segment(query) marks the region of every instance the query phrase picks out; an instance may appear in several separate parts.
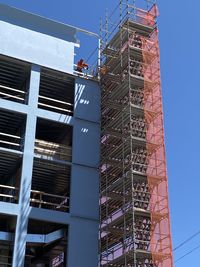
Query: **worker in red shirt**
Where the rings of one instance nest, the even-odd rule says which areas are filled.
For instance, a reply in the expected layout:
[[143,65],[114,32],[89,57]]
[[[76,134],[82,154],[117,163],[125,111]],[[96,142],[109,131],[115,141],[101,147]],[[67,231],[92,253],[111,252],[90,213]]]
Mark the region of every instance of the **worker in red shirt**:
[[81,72],[84,70],[82,69],[88,69],[88,64],[83,61],[85,60],[81,59],[80,59],[77,64],[77,68],[76,71]]

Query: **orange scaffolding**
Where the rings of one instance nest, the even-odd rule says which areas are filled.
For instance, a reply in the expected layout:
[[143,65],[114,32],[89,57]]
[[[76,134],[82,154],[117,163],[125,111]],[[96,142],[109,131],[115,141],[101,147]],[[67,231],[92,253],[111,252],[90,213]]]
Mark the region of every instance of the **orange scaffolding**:
[[102,96],[102,156],[100,210],[101,221],[100,230],[100,266],[133,267],[173,267],[172,244],[170,230],[170,221],[168,201],[168,182],[166,168],[166,162],[164,138],[163,115],[160,73],[160,61],[158,37],[158,32],[156,24],[156,18],[158,14],[157,7],[154,3],[150,9],[144,10],[131,5],[126,1],[120,1],[120,24],[109,27],[108,18],[105,27],[105,34],[102,40],[101,76]]

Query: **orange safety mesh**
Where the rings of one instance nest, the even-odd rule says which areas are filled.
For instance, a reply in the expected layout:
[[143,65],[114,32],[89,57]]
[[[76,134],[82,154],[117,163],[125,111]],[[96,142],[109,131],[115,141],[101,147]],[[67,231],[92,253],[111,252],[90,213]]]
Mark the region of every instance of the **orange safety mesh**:
[[[161,89],[160,69],[160,65],[159,61],[160,57],[159,53],[158,36],[158,32],[156,28],[149,38],[142,37],[143,64],[144,86],[144,95],[145,99],[144,108],[145,119],[148,125],[147,130],[147,149],[149,158],[148,161],[147,177],[151,193],[150,205],[151,221],[151,235],[150,248],[155,266],[160,267],[173,267],[172,244],[170,230],[170,222],[168,198],[168,182],[166,168],[166,162],[164,138],[163,113]],[[147,24],[151,23],[150,16],[143,17],[143,24]],[[150,13],[152,20],[154,15],[150,11]],[[154,12],[158,9],[154,6]]]
[[[142,64],[142,69],[139,76],[144,78],[144,100],[141,105],[143,107],[145,120],[147,125],[146,130],[146,144],[148,158],[143,165],[145,165],[150,193],[150,203],[148,210],[151,214],[151,234],[150,247],[147,252],[151,252],[153,261],[153,266],[160,267],[173,267],[172,245],[171,241],[168,196],[168,187],[164,138],[163,115],[160,72],[158,34],[157,29],[153,30],[155,26],[155,20],[158,15],[157,5],[153,5],[153,7],[148,11],[136,9],[136,18],[134,15],[134,21],[150,27],[153,32],[149,37],[143,37],[136,32],[132,32],[128,41],[124,43],[120,50],[122,54],[131,46],[142,49],[143,60]],[[104,253],[102,253],[100,262],[101,266],[133,266],[132,263],[124,263],[130,258],[133,262],[132,253],[135,250],[134,237],[126,235],[126,231],[130,231],[130,229],[124,227],[123,231],[124,237],[120,231],[118,239],[112,233],[110,224],[121,217],[132,212],[133,208],[133,202],[127,203],[122,207],[123,204],[118,204],[113,196],[109,195],[101,198],[102,209],[107,209],[107,216],[101,222],[102,231],[100,236],[104,243],[114,240],[116,244],[112,246],[108,246],[104,248]],[[114,169],[114,176],[111,169],[109,174],[109,168],[115,168],[107,163],[102,166],[102,173],[106,171],[108,176],[111,175],[117,179],[120,171]],[[104,144],[109,143],[109,134],[102,139]],[[110,70],[107,66],[102,73],[104,76]],[[127,164],[133,159],[134,155],[127,157]],[[126,220],[125,216],[122,223],[129,223],[128,215]],[[130,100],[127,97],[122,100],[126,102]],[[114,229],[116,234],[117,227],[115,225]],[[117,261],[121,259],[121,264]],[[133,74],[137,76],[138,72]],[[130,99],[132,95],[130,92]]]
[[158,17],[159,13],[158,10],[157,5],[154,4],[151,8],[151,9],[147,11],[142,9],[136,8],[136,20],[137,22],[147,26],[150,26],[151,27],[155,25],[155,18]]

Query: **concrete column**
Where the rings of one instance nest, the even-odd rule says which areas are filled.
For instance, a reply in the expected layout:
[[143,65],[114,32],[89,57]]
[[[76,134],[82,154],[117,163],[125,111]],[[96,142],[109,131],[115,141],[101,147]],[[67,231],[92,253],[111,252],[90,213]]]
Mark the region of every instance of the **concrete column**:
[[27,230],[29,215],[30,198],[32,179],[32,174],[34,155],[34,144],[35,140],[36,124],[37,120],[36,113],[39,91],[40,75],[40,67],[33,64],[31,71],[30,85],[29,94],[29,101],[28,103],[29,107],[27,115],[27,119],[25,135],[24,150],[21,179],[20,187],[19,206],[19,214],[17,218],[16,230],[15,237],[14,245],[13,262],[13,267],[24,267],[24,263],[25,259]]

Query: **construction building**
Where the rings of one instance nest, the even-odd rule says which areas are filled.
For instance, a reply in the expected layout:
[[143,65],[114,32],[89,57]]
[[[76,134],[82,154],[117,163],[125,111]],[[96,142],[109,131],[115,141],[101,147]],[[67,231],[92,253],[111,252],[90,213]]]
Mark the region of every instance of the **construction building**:
[[[168,185],[164,138],[162,96],[161,91],[160,62],[157,21],[158,10],[154,0],[138,0],[139,6],[134,0],[119,0],[119,4],[111,15],[107,14],[105,22],[101,22],[100,36],[84,30],[54,21],[0,4],[0,196],[0,266],[27,267],[67,266],[74,267],[173,267],[173,262],[168,199]],[[76,52],[81,45],[77,37],[80,32],[97,40],[95,64],[89,64],[89,71],[76,66]]]
[[78,76],[74,67],[74,59],[75,49],[79,47],[79,43],[76,37],[77,32],[82,30],[0,4],[0,11],[0,164],[0,266],[4,267],[11,266],[15,267],[34,266],[40,267],[53,266],[82,266],[93,267],[98,265],[99,189],[100,137],[100,89],[97,81]]

